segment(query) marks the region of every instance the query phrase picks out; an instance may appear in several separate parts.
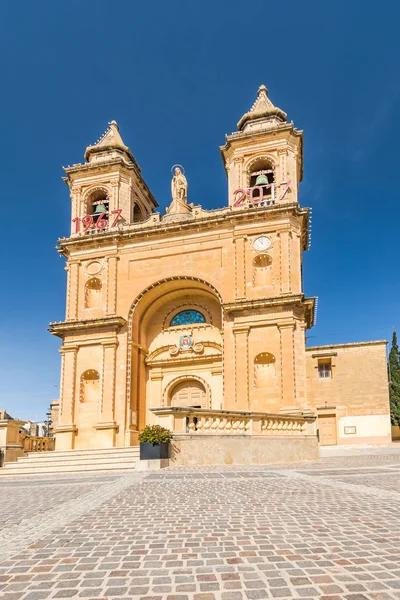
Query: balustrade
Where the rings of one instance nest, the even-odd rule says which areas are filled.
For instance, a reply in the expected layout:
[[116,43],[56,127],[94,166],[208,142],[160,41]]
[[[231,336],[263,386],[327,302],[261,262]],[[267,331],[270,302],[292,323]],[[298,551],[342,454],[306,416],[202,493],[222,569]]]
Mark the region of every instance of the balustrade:
[[55,449],[55,438],[49,437],[28,436],[24,440],[24,452],[36,452],[51,451]]
[[248,412],[206,409],[198,409],[187,407],[159,407],[150,410],[156,415],[159,424],[169,428],[177,434],[216,435],[217,434],[256,435],[265,436],[288,435],[292,436],[309,435],[315,434],[315,417],[308,415],[295,416],[256,412]]

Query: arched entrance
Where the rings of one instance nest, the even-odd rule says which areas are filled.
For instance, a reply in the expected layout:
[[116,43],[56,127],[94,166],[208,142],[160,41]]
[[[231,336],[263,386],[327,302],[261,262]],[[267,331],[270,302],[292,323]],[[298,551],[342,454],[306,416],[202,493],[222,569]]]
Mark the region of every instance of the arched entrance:
[[149,409],[170,405],[211,408],[211,400],[210,379],[212,383],[213,398],[222,398],[222,321],[221,298],[215,287],[200,279],[186,276],[164,279],[148,287],[136,298],[129,313],[128,328],[127,383],[126,389],[127,399],[127,414],[130,421],[130,431],[141,430],[153,417]]
[[170,406],[177,407],[189,406],[199,408],[206,408],[206,391],[204,385],[199,381],[192,379],[187,379],[179,383],[172,389],[170,397]]

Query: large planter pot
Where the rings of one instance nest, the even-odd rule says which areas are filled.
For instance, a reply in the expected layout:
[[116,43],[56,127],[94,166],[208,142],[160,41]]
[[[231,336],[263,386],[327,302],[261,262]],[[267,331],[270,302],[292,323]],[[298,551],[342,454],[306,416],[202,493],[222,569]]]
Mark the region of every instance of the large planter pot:
[[169,459],[169,442],[163,442],[154,445],[149,442],[140,442],[140,460],[165,459]]

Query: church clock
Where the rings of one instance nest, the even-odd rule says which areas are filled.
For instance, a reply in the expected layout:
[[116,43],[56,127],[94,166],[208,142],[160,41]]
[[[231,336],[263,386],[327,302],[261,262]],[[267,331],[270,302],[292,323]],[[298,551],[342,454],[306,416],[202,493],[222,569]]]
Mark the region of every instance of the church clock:
[[253,245],[254,249],[258,252],[262,252],[267,250],[271,245],[271,241],[269,237],[265,236],[260,236],[254,241]]

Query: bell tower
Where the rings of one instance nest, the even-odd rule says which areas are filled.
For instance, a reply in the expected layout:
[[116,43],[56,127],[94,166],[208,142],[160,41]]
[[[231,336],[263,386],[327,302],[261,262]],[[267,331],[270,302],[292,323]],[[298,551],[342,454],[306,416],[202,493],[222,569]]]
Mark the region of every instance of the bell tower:
[[226,136],[226,145],[220,148],[228,179],[228,194],[229,206],[236,208],[243,208],[254,205],[268,205],[297,202],[298,186],[302,178],[303,150],[303,132],[296,129],[293,124],[287,122],[287,114],[272,103],[268,96],[268,89],[262,84],[258,90],[256,100],[250,110],[242,116],[237,125],[238,131]]
[[105,230],[115,229],[124,224],[129,224],[146,220],[158,205],[141,174],[141,170],[129,148],[124,144],[116,121],[111,121],[107,130],[97,143],[86,148],[84,157],[86,162],[82,164],[75,164],[64,169],[66,174],[64,181],[69,185],[72,204],[71,229],[71,237],[79,236],[85,234],[95,234]]
[[[307,409],[305,357],[305,330],[312,326],[314,315],[314,298],[304,298],[302,276],[302,252],[308,248],[308,229],[309,209],[300,207],[298,200],[299,183],[302,179],[303,157],[303,132],[287,121],[287,114],[269,100],[267,87],[260,85],[254,105],[239,120],[236,131],[226,137],[224,146],[220,148],[228,180],[228,202],[234,222],[238,224],[233,234],[235,254],[235,299],[231,306],[238,322],[233,325],[233,354],[229,357],[228,342],[225,348],[226,359],[234,362],[235,356],[244,355],[246,359],[237,362],[235,373],[236,383],[226,380],[225,397],[248,398],[248,405],[254,410],[265,410],[266,400],[270,410],[290,414]],[[229,335],[226,331],[225,342]]]

